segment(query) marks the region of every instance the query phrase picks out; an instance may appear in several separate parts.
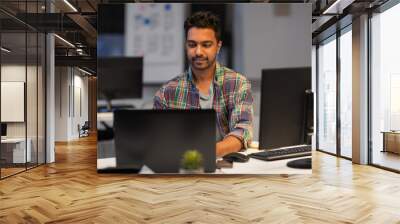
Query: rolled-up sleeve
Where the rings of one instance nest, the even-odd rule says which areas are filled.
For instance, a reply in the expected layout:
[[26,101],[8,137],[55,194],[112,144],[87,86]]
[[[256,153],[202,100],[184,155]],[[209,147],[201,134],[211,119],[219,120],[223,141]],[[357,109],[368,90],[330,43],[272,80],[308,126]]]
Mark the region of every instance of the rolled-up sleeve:
[[251,86],[250,81],[245,78],[239,79],[237,87],[234,95],[233,102],[234,104],[232,108],[229,120],[229,127],[230,131],[226,136],[234,136],[238,138],[242,141],[244,147],[248,148],[252,140],[253,136],[253,97],[251,91]]
[[166,109],[168,108],[167,103],[165,99],[165,94],[164,96],[165,89],[166,88],[162,87],[156,93],[153,99],[153,109]]

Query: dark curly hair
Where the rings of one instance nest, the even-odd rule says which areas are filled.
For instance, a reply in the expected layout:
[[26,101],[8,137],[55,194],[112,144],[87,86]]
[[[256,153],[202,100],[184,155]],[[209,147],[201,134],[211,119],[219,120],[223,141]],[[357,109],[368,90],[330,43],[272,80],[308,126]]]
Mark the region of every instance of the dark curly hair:
[[184,27],[186,35],[187,36],[189,29],[193,27],[200,28],[211,28],[215,33],[217,41],[221,40],[220,20],[218,16],[209,11],[198,11],[186,19],[185,24],[184,22]]

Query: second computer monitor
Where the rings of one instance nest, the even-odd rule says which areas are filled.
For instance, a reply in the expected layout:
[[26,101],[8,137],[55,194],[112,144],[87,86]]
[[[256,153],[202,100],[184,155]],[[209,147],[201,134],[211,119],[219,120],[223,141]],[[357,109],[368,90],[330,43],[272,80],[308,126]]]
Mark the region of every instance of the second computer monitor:
[[138,98],[142,98],[143,80],[143,57],[107,57],[105,58],[98,58],[98,91],[99,99],[104,99],[108,100],[117,99]]
[[1,123],[1,136],[7,136],[7,124],[5,123]]
[[312,129],[313,113],[313,95],[311,92],[311,67],[303,67],[301,68],[263,69],[262,72],[261,101],[259,144],[260,149],[269,149],[294,145],[307,144],[308,135]]

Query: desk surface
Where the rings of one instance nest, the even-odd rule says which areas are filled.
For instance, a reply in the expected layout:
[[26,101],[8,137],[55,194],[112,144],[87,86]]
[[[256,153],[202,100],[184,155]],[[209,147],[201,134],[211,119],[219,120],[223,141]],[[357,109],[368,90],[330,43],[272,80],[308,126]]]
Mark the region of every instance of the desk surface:
[[[8,138],[8,137],[4,139],[1,139],[1,143],[16,143],[25,142],[25,138]],[[30,141],[30,138],[27,138],[28,141]]]
[[[224,168],[216,170],[215,174],[312,174],[312,169],[296,169],[285,166],[288,161],[299,159],[300,158],[295,158],[282,160],[270,161],[264,161],[256,159],[250,158],[248,162],[244,163],[233,163],[233,168]],[[101,170],[101,169],[114,168],[116,167],[116,157],[107,158],[97,159],[97,168]],[[152,174],[152,171],[146,167],[143,167],[140,173],[143,174]],[[253,153],[259,151],[258,149],[249,149],[242,153],[246,154]],[[308,158],[306,157],[300,157],[303,158]]]
[[[233,168],[225,168],[221,169],[221,173],[228,174],[312,174],[312,169],[299,169],[291,168],[286,166],[287,162],[301,158],[308,158],[306,157],[301,157],[297,158],[287,159],[282,160],[268,161],[259,160],[259,159],[250,158],[248,162],[244,163],[233,163]],[[242,153],[248,154],[260,151],[257,149],[249,149]],[[307,157],[311,159],[311,156]]]
[[400,134],[400,131],[396,130],[394,131],[381,131],[381,133],[388,134]]

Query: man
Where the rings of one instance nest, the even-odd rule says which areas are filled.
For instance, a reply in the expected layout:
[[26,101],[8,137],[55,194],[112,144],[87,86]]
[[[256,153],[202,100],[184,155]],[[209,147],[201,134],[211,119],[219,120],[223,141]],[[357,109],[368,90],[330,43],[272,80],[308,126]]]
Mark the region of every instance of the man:
[[217,156],[222,156],[229,153],[238,151],[243,148],[247,148],[251,141],[252,137],[253,107],[253,100],[250,83],[244,76],[229,69],[219,64],[216,59],[222,45],[221,37],[220,24],[218,17],[210,12],[197,12],[187,19],[184,24],[186,36],[186,53],[190,66],[185,73],[172,79],[158,90],[154,98],[154,109],[214,109],[217,114],[217,130],[218,140],[216,146],[216,152]]

